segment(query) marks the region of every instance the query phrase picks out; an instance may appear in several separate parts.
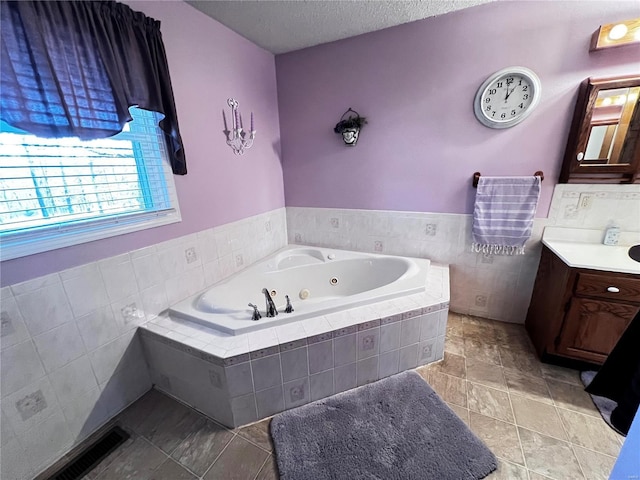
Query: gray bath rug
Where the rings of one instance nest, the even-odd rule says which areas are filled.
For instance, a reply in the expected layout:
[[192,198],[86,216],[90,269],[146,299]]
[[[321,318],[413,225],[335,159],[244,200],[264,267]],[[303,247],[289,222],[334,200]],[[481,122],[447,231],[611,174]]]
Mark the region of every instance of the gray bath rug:
[[392,480],[436,479],[441,480],[477,480],[483,478],[497,468],[497,459],[439,397],[427,383],[415,372],[407,371],[380,381],[290,410],[275,416],[270,424],[281,480],[369,479]]
[[[614,430],[618,433],[625,435],[611,424],[610,417],[613,410],[617,407],[617,403],[614,401],[605,397],[590,394],[592,400],[605,422]],[[584,386],[586,387],[591,383],[597,372],[593,371],[584,371],[579,375]]]

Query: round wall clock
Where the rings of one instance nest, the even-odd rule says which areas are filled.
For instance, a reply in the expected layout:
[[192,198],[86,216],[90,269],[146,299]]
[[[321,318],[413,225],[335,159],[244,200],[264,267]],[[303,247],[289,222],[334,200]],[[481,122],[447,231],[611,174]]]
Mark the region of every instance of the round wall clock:
[[515,66],[503,69],[493,74],[481,85],[476,94],[474,102],[474,111],[478,120],[485,126],[498,129],[511,127],[521,122],[532,112],[539,102],[541,93],[541,83],[536,74],[528,68]]

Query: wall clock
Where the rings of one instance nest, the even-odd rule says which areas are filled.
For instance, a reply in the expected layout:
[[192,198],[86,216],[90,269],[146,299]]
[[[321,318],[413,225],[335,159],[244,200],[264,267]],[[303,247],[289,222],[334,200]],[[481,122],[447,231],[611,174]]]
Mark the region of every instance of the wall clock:
[[478,120],[485,126],[499,129],[511,127],[523,121],[535,108],[539,102],[541,94],[541,82],[535,73],[529,69],[524,67],[515,66],[506,68],[496,72],[488,78],[484,82],[477,91],[474,102],[474,111]]

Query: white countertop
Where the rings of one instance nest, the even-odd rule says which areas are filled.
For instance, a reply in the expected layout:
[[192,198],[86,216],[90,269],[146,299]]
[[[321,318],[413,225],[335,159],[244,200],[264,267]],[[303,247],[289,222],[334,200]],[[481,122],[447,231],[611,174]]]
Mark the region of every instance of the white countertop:
[[628,251],[631,246],[640,243],[640,232],[622,234],[618,246],[610,246],[601,244],[604,233],[598,230],[578,229],[555,227],[547,227],[544,232],[542,242],[545,245],[570,267],[625,273],[640,274],[640,263],[633,260],[628,256]]

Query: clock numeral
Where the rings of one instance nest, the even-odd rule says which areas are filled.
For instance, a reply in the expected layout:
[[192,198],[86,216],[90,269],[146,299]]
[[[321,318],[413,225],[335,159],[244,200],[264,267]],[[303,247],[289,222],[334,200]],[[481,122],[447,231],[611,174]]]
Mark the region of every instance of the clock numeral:
[[522,79],[520,79],[518,83],[519,86],[522,86]]
[[516,110],[512,110],[511,113],[511,115],[516,115]]
[[491,100],[491,99],[487,97],[486,99],[485,97],[485,103],[489,103]]
[[486,106],[486,111],[491,111],[492,109],[493,108],[489,105],[490,106]]
[[523,100],[527,100],[529,97],[529,95],[528,94],[524,94],[523,96]]
[[503,86],[503,82],[497,82],[497,88],[501,88]]
[[506,116],[505,112],[504,114],[503,112],[500,117],[500,118],[504,119]]
[[495,89],[491,89],[487,92],[491,95],[496,94],[497,92],[497,90]]
[[524,103],[521,103],[519,106],[519,108],[523,109],[524,107]]
[[506,79],[507,85],[509,85],[514,82],[514,78],[513,77],[509,77]]
[[523,91],[527,91],[528,89],[528,85],[524,85],[522,89]]
[[492,113],[492,117],[495,117],[496,113],[494,110]]

